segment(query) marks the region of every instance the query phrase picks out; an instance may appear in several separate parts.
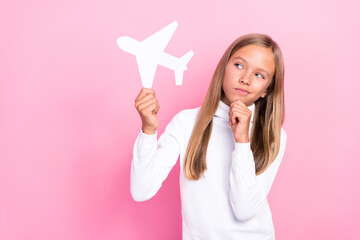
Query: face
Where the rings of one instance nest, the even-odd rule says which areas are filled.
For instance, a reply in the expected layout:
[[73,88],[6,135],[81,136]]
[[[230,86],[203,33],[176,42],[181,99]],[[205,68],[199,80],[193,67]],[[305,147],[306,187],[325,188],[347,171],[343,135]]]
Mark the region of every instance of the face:
[[269,48],[252,44],[253,45],[248,45],[237,50],[230,58],[226,66],[222,87],[225,94],[221,100],[229,105],[233,102],[238,100],[242,100],[246,106],[249,106],[262,96],[263,99],[266,95],[266,88],[270,85],[275,69],[275,63],[272,50]]

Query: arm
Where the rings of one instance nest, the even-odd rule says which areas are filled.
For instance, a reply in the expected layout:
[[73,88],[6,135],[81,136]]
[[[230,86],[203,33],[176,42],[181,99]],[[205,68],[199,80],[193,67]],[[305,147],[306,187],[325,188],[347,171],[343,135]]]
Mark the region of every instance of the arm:
[[256,176],[255,169],[255,164],[252,151],[251,152],[250,143],[235,143],[235,148],[232,155],[232,164],[230,172],[230,191],[229,195],[232,208],[236,218],[240,221],[244,221],[249,219],[256,215],[260,210],[265,202],[275,177],[284,154],[287,140],[287,136],[285,131],[281,129],[280,149],[278,154],[274,161],[262,174]]
[[135,142],[133,152],[133,158],[131,164],[130,187],[131,195],[135,201],[144,201],[149,199],[155,195],[168,175],[170,171],[177,161],[180,151],[180,141],[179,137],[182,132],[179,119],[179,112],[170,122],[167,126],[164,132],[157,142],[157,133],[150,135],[140,132]]

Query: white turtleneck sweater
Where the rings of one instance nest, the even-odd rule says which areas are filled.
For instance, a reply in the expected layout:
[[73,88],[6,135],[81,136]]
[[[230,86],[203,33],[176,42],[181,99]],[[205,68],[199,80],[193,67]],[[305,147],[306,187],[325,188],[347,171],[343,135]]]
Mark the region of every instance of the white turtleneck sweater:
[[[213,119],[213,128],[207,151],[207,168],[203,177],[196,181],[186,179],[183,170],[183,163],[188,142],[190,138],[200,107],[181,111],[174,116],[159,139],[157,141],[157,132],[151,136],[140,131],[136,140],[133,151],[133,157],[131,165],[131,179],[130,190],[135,201],[145,201],[154,196],[157,192],[180,156],[180,191],[181,195],[183,239],[188,240],[228,240],[232,239],[257,240],[275,239],[275,232],[270,209],[267,201],[267,197],[284,154],[287,137],[285,131],[281,129],[281,144],[279,153],[273,163],[261,174],[256,176],[254,159],[249,143],[236,143],[229,122],[229,106],[220,101]],[[255,104],[248,107],[252,112],[249,129],[249,136],[252,129]]]

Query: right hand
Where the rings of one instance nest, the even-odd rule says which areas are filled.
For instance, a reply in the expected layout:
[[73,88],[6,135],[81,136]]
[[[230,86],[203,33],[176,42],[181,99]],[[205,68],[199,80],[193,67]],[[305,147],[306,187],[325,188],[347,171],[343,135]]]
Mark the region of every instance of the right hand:
[[135,106],[137,110],[138,111],[142,121],[142,131],[146,134],[155,134],[156,131],[158,127],[158,121],[157,114],[159,110],[159,104],[156,98],[156,95],[153,89],[147,88],[142,88],[142,89],[138,95],[135,100]]

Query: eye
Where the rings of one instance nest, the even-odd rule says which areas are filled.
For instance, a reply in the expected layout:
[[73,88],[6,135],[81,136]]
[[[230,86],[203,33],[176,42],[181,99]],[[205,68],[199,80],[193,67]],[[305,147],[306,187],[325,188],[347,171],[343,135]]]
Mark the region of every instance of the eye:
[[264,78],[262,79],[266,78],[261,74],[254,74],[261,77],[259,78]]
[[243,67],[243,65],[241,64],[236,63],[235,66],[240,69],[244,68]]

